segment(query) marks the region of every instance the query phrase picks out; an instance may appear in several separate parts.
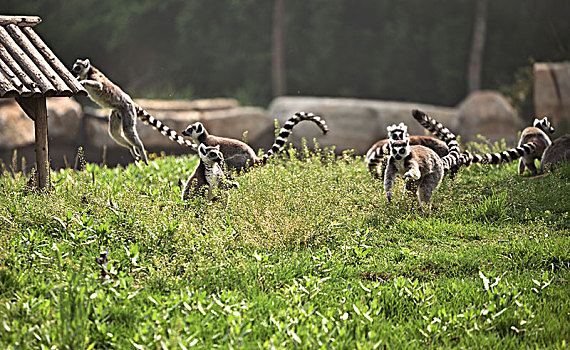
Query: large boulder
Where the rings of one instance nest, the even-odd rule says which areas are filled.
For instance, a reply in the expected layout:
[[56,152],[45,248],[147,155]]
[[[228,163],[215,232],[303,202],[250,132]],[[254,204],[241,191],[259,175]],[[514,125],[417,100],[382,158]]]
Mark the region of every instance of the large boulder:
[[26,116],[14,99],[4,99],[0,104],[0,149],[4,149],[8,150],[31,144],[33,144],[35,139],[34,122]]
[[466,99],[458,106],[458,118],[460,133],[462,137],[462,141],[475,141],[478,134],[482,135],[491,141],[498,141],[504,138],[507,144],[515,144],[518,140],[518,131],[525,125],[516,112],[503,95],[495,91],[477,91],[468,95]]
[[[5,99],[0,105],[0,148],[7,149],[12,149],[32,144],[35,142],[34,122],[25,113],[15,101],[14,99]],[[79,128],[82,112],[81,105],[71,98],[47,98],[48,134],[50,141],[55,139],[65,141],[75,141]]]
[[380,101],[344,98],[302,97],[287,97],[279,97],[272,101],[269,108],[271,116],[276,117],[281,125],[295,113],[299,111],[311,112],[324,118],[329,126],[330,132],[324,136],[315,124],[304,122],[296,126],[289,140],[296,146],[301,145],[302,138],[312,141],[314,137],[321,147],[329,147],[335,145],[338,151],[353,149],[359,154],[363,154],[378,140],[386,137],[386,127],[392,124],[403,122],[408,125],[410,134],[425,134],[426,130],[412,118],[411,109],[420,109],[444,124],[454,131],[457,126],[456,109],[415,103]]
[[533,67],[534,75],[534,96],[535,112],[537,117],[547,116],[552,123],[558,133],[560,132],[563,134],[570,131],[570,62],[563,62],[559,63],[535,63]]
[[74,143],[77,139],[83,114],[82,107],[78,102],[71,98],[57,97],[59,98],[48,98],[47,101],[48,127],[48,135],[51,140],[56,138],[58,141]]
[[[166,101],[161,101],[162,109],[157,109],[158,102],[153,103],[154,108],[145,108],[151,115],[172,129],[179,133],[185,129],[188,125],[197,121],[202,122],[208,131],[213,135],[241,139],[246,131],[249,143],[256,147],[267,147],[268,142],[266,136],[273,138],[272,126],[273,122],[269,115],[264,109],[255,107],[239,107],[223,109],[201,110],[185,110],[175,107],[169,108]],[[86,126],[87,144],[92,147],[101,148],[105,145],[109,148],[122,148],[108,136],[108,123],[102,118],[108,115],[108,111],[100,110],[90,111],[91,118],[87,119]],[[138,119],[137,124],[137,130],[146,148],[150,150],[157,151],[182,147],[175,143]]]

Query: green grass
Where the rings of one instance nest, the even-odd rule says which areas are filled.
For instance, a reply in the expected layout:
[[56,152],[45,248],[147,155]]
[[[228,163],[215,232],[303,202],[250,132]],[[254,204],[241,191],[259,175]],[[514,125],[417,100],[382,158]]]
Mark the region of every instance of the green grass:
[[[326,150],[314,155],[289,151],[290,156],[236,178],[241,186],[212,204],[199,199],[186,204],[180,200],[179,177],[183,182],[197,164],[195,157],[153,159],[148,166],[109,169],[90,164],[82,171],[53,171],[51,193],[30,192],[23,174],[4,174],[0,179],[0,348],[137,348],[287,348],[435,348],[439,347],[532,348],[567,348],[570,335],[570,166],[536,179],[516,175],[516,164],[483,167],[476,165],[462,171],[455,180],[446,179],[434,194],[432,211],[424,214],[399,181],[392,204],[387,202],[380,182],[371,180],[361,159],[347,155],[336,157]],[[95,259],[104,248],[109,250],[108,279],[103,278]]]

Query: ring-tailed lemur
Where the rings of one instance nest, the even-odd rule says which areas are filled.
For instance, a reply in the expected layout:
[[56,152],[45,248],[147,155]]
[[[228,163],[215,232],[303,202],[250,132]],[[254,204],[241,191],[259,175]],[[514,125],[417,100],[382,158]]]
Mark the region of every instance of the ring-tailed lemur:
[[[396,140],[401,140],[408,136],[411,145],[420,145],[433,149],[441,158],[449,153],[449,148],[446,143],[434,137],[419,135],[409,135],[407,131],[407,127],[403,122],[397,125],[395,124],[388,126],[388,138],[377,141],[367,152],[365,158],[369,171],[375,179],[383,176],[383,169],[386,157],[385,156],[389,150],[389,139]],[[374,157],[375,153],[378,157]]]
[[552,134],[554,131],[546,116],[542,119],[534,119],[532,127],[527,127],[522,131],[518,146],[531,142],[533,142],[536,146],[535,150],[530,154],[524,155],[519,159],[518,170],[519,175],[523,174],[526,166],[533,175],[537,174],[537,170],[534,162],[536,158],[540,161],[545,150],[552,142],[546,133]]
[[[445,164],[449,164],[449,162],[444,162],[432,149],[419,145],[410,146],[409,139],[405,138],[402,140],[389,140],[389,155],[386,168],[384,172],[384,189],[389,202],[392,198],[392,190],[394,183],[395,177],[399,175],[406,183],[406,188],[411,189],[415,189],[417,198],[419,205],[423,208],[422,203],[429,204],[433,192],[440,183],[443,177],[445,169]],[[408,181],[412,182],[411,186],[408,186]]]
[[91,99],[102,107],[112,109],[109,119],[109,133],[114,140],[119,144],[129,149],[136,160],[140,156],[147,164],[147,160],[142,142],[139,137],[135,127],[136,120],[135,116],[139,117],[144,123],[151,126],[172,140],[197,152],[197,146],[177,133],[149,114],[143,109],[132,101],[131,97],[123,91],[100,71],[92,65],[88,59],[83,60],[77,59],[72,68],[72,72],[77,75],[81,83],[87,90]]
[[325,135],[329,130],[325,120],[311,113],[298,112],[286,122],[281,129],[275,142],[267,152],[260,157],[256,155],[254,150],[250,146],[243,142],[235,139],[220,137],[210,135],[202,123],[197,122],[188,126],[181,134],[192,138],[198,144],[204,144],[208,146],[220,146],[220,150],[224,155],[225,159],[225,163],[230,170],[234,170],[238,173],[248,167],[254,165],[259,164],[263,165],[267,162],[268,158],[282,150],[286,143],[288,138],[291,133],[294,126],[300,122],[306,120],[316,123]]
[[553,141],[544,152],[540,163],[541,169],[544,172],[550,171],[561,164],[565,162],[570,163],[570,134],[566,135],[558,138]]
[[109,134],[118,144],[128,148],[135,159],[141,159],[148,165],[148,161],[143,144],[136,130],[136,116],[135,105],[130,96],[123,91],[106,77],[97,69],[91,65],[88,59],[84,60],[78,59],[73,66],[72,72],[80,78],[80,83],[88,92],[90,98],[102,107],[111,109],[109,120]]
[[219,146],[212,147],[202,144],[198,146],[198,154],[200,161],[199,165],[194,171],[188,180],[182,193],[182,198],[185,202],[192,196],[201,196],[205,195],[207,189],[207,200],[213,200],[213,190],[219,186],[222,188],[233,187],[239,187],[237,182],[232,182],[227,179],[223,171],[223,166],[224,158]]

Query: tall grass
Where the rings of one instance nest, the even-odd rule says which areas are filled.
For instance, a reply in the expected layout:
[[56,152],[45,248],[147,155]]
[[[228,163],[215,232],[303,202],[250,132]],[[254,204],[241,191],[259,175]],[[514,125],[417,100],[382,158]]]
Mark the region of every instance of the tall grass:
[[[380,182],[371,180],[361,158],[346,154],[338,157],[328,150],[315,153],[291,150],[284,157],[236,178],[241,185],[213,203],[198,199],[185,203],[180,200],[180,185],[198,163],[194,157],[158,157],[147,166],[135,165],[112,169],[88,163],[83,171],[62,170],[52,173],[53,188],[48,194],[29,191],[25,177],[5,173],[0,180],[0,345],[4,348],[185,348],[240,347],[377,348],[476,347],[509,348],[534,347],[567,347],[570,330],[570,195],[570,166],[542,178],[518,177],[514,163],[496,167],[475,165],[460,172],[455,180],[445,179],[434,195],[432,211],[424,213],[399,182],[392,204],[386,201]],[[102,250],[108,250],[109,263],[103,267],[95,261]]]

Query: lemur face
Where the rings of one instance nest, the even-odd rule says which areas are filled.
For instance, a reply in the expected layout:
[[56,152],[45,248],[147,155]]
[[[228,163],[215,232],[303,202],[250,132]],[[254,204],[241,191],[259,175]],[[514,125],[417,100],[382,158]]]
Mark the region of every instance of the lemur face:
[[208,165],[216,163],[221,164],[223,161],[223,155],[220,151],[219,145],[213,147],[205,146],[204,144],[200,144],[198,148],[198,153],[201,160]]
[[397,124],[399,125],[394,124],[390,126],[387,127],[388,135],[389,138],[393,140],[403,140],[408,137],[407,126],[403,123]]
[[538,128],[544,131],[545,132],[552,134],[554,132],[554,128],[551,125],[546,116],[542,119],[539,119],[541,120],[535,118],[533,122],[533,126]]
[[409,141],[410,140],[407,139],[403,140],[391,140],[389,141],[390,149],[390,153],[396,160],[400,160],[404,158],[410,154],[411,150],[409,145]]
[[72,73],[78,76],[79,78],[84,79],[86,76],[90,68],[90,63],[89,59],[81,60],[82,59],[77,59],[73,66],[72,71]]
[[182,132],[182,135],[190,137],[195,139],[202,135],[204,133],[205,129],[202,123],[198,122],[195,123],[190,125]]

